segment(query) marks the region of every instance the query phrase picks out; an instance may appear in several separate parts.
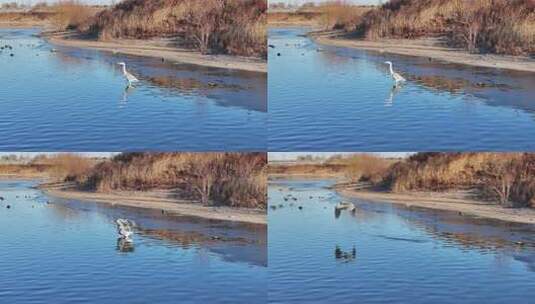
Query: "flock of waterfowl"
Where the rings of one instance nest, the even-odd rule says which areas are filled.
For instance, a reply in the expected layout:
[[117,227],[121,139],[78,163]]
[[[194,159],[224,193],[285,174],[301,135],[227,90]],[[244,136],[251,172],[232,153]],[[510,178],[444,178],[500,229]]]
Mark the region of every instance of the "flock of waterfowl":
[[[270,210],[275,210],[283,208],[287,206],[290,207],[294,207],[299,199],[291,193],[286,194],[288,195],[283,196],[283,200],[287,203],[287,205],[282,203],[278,204],[274,204],[270,205]],[[346,210],[353,214],[355,214],[357,210],[355,204],[348,202],[340,202],[334,206],[335,215],[338,219],[342,210]],[[309,195],[309,200],[316,198],[320,200],[324,200],[326,198],[322,196],[313,197],[315,196]],[[304,209],[303,205],[299,204],[297,208],[300,210]],[[285,191],[282,188],[278,191]],[[323,207],[326,208],[328,207]]]

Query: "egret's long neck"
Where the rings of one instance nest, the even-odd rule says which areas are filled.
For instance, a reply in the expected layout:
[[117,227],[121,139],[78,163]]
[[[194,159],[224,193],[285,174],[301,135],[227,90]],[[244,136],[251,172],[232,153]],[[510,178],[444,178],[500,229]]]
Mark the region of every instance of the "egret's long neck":
[[126,74],[126,66],[124,65],[122,65],[123,70],[123,74]]
[[390,74],[393,75],[394,73],[392,65],[392,63],[389,63]]

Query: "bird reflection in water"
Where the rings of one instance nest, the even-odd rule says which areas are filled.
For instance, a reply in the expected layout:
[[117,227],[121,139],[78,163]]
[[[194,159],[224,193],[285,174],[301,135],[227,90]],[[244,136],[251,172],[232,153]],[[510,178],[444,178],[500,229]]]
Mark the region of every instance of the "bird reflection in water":
[[337,244],[334,252],[335,258],[337,261],[348,262],[354,261],[356,257],[356,249],[354,245],[351,251],[343,251]]
[[126,86],[123,92],[121,103],[122,105],[127,103],[128,101],[128,96],[132,94],[134,92],[135,88],[136,87],[130,86]]
[[119,238],[118,237],[117,242],[116,250],[120,252],[126,253],[130,253],[135,251],[135,248],[134,243],[123,238]]
[[395,95],[397,95],[401,89],[403,87],[400,85],[398,86],[393,86],[390,91],[389,97],[385,100],[385,107],[389,107],[393,106],[394,99]]

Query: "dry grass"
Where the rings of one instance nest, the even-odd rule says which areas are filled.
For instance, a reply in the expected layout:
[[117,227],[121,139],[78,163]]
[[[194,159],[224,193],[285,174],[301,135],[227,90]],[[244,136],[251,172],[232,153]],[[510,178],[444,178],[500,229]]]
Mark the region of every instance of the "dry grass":
[[387,170],[394,161],[390,159],[386,159],[372,154],[368,154],[358,153],[359,154],[341,155],[336,155],[322,162],[312,162],[288,164],[281,164],[271,163],[269,167],[269,173],[275,175],[288,175],[320,177],[335,177],[345,179],[352,182],[369,181],[378,183],[382,180]]
[[361,6],[353,5],[345,1],[338,1],[325,2],[315,8],[321,13],[320,23],[324,28],[333,29],[337,29],[352,30],[359,24],[363,15],[369,11],[372,8],[368,6]]
[[505,206],[521,207],[526,206],[535,206],[535,161],[535,154],[531,153],[419,153],[406,160],[395,164],[390,168],[384,184],[394,192],[413,191],[443,191],[453,189],[478,188],[484,193]]
[[132,190],[145,191],[153,189],[173,189],[179,191],[182,198],[189,198],[197,200],[204,204],[212,203],[236,207],[265,208],[267,200],[267,177],[266,166],[267,158],[265,153],[126,153],[117,156],[111,160],[99,164],[92,169],[88,176],[82,175],[77,180],[83,189],[104,192],[115,190]]
[[330,163],[342,165],[344,166],[345,177],[351,182],[369,181],[374,183],[378,183],[382,181],[387,170],[393,162],[392,160],[381,157],[371,154],[355,154],[351,155],[345,155],[336,157],[329,160]]
[[50,167],[46,165],[34,164],[0,164],[0,175],[8,176],[27,177],[31,178],[32,177],[43,177],[47,176],[47,173]]
[[319,177],[332,176],[343,176],[345,171],[345,166],[341,164],[331,164],[319,163],[315,164],[310,163],[306,164],[269,164],[269,175],[283,175],[310,176]]
[[533,55],[535,51],[535,1],[531,0],[391,0],[380,7],[364,14],[354,29],[361,36],[372,40],[384,38],[413,38],[435,36],[444,36],[451,46],[461,47],[475,53],[490,53],[520,55]]
[[81,177],[87,174],[95,165],[99,161],[89,158],[74,154],[42,155],[35,156],[32,160],[7,162],[3,164],[0,164],[0,174],[9,175],[13,175],[30,178],[37,177],[49,178],[58,181],[72,180],[75,177]]
[[42,155],[35,158],[32,163],[46,166],[49,177],[59,181],[70,181],[76,179],[86,178],[90,171],[99,161],[90,158],[75,154],[65,153],[61,154],[49,155]]
[[126,0],[107,10],[100,13],[89,22],[79,28],[85,32],[96,36],[102,40],[109,40],[119,38],[126,38],[145,39],[155,37],[174,37],[182,46],[195,48],[204,53],[224,53],[238,55],[263,57],[267,56],[267,50],[266,15],[267,5],[265,0],[206,0],[202,1],[192,0]]
[[[75,29],[84,24],[92,17],[96,14],[96,10],[89,6],[83,4],[79,1],[75,0],[63,0],[51,5],[46,7],[48,10],[53,12],[51,20],[53,25],[59,30],[71,29]],[[41,5],[37,7],[42,9]]]

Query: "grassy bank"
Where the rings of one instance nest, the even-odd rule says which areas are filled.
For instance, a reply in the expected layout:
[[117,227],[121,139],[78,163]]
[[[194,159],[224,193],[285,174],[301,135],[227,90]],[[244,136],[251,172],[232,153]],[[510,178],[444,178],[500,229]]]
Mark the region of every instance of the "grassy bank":
[[203,54],[223,54],[262,58],[267,57],[267,34],[266,30],[267,20],[267,5],[265,0],[123,0],[112,6],[102,6],[88,5],[86,1],[70,0],[61,0],[50,4],[42,3],[16,11],[0,11],[0,23],[7,27],[12,26],[40,26],[55,31],[71,30],[79,33],[78,38],[108,42],[112,42],[121,39],[137,39],[141,40],[160,39],[171,47],[183,49],[197,50]]
[[304,26],[319,27],[327,29],[337,29],[346,28],[350,29],[351,25],[355,26],[356,23],[362,15],[374,7],[373,6],[357,5],[349,5],[339,1],[333,1],[320,3],[313,5],[309,4],[296,8],[279,7],[277,4],[271,5],[268,17],[268,22],[270,26],[275,26],[279,25],[286,26]]
[[528,0],[391,0],[384,4],[368,11],[350,12],[354,6],[342,3],[333,3],[330,8],[325,10],[329,18],[336,21],[329,29],[343,29],[352,36],[364,40],[397,39],[436,38],[437,41],[450,47],[462,48],[472,53],[487,53],[515,55],[535,56],[535,2]]
[[235,207],[260,208],[265,210],[267,198],[266,183],[267,179],[266,164],[266,156],[262,153],[128,153],[118,155],[112,159],[99,163],[88,170],[71,175],[64,180],[69,181],[75,181],[81,190],[103,193],[114,191],[148,191],[158,189],[174,189],[178,198],[198,201],[203,204],[221,205]]
[[383,180],[377,183],[394,192],[419,191],[431,191],[435,192],[459,189],[474,189],[479,190],[482,199],[493,201],[507,207],[535,207],[535,154],[531,153],[419,153],[401,162],[394,164],[385,172]]
[[492,153],[474,152],[472,153],[416,153],[407,158],[399,159],[387,159],[371,154],[338,155],[322,161],[303,163],[298,162],[292,163],[275,164],[270,163],[269,174],[284,176],[336,177],[341,181],[337,188],[346,188],[350,190],[365,189],[373,192],[409,195],[419,193],[426,193],[436,195],[454,196],[459,199],[476,200],[486,204],[491,204],[506,207],[535,207],[535,153]]
[[83,1],[69,0],[62,0],[57,2],[51,3],[44,2],[38,3],[33,6],[21,6],[11,9],[6,8],[0,9],[0,25],[7,27],[41,27],[52,30],[59,30],[72,29],[86,23],[90,18],[94,16],[99,12],[105,9],[105,6],[91,5],[86,5]]
[[99,13],[77,27],[81,32],[105,41],[121,38],[136,39],[145,39],[157,37],[172,38],[177,45],[196,49],[203,53],[220,53],[247,56],[266,57],[267,53],[266,13],[267,5],[264,0],[207,0],[203,1],[189,0],[125,0],[114,6]]
[[288,177],[293,176],[304,177],[308,176],[317,178],[320,177],[332,177],[347,180],[351,182],[366,181],[377,181],[382,180],[383,175],[386,170],[395,160],[382,158],[372,154],[358,153],[360,154],[337,155],[324,160],[308,161],[298,161],[294,163],[270,163],[269,168],[269,172],[270,176],[279,176]]
[[155,190],[172,194],[172,198],[178,201],[199,203],[203,205],[265,209],[267,201],[267,158],[265,153],[123,153],[110,158],[93,158],[81,155],[71,154],[43,155],[22,161],[0,164],[0,177],[38,178],[46,178],[54,189],[61,188],[61,183],[66,183],[70,186],[74,185],[75,190],[88,193],[103,194],[114,194],[132,192],[148,193]]

